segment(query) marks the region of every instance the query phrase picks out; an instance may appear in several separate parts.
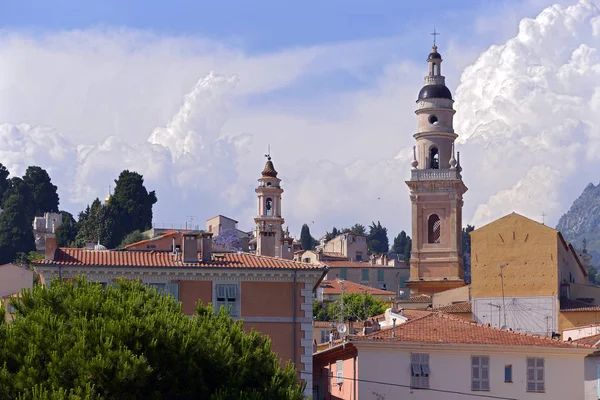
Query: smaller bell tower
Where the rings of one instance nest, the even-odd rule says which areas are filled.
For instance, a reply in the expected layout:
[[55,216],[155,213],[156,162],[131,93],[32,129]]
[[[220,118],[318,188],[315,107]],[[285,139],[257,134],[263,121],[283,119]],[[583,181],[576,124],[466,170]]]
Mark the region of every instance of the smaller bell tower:
[[265,155],[267,161],[263,170],[261,176],[258,180],[259,184],[255,191],[258,197],[257,208],[257,216],[254,220],[256,225],[256,254],[275,257],[281,257],[282,251],[282,227],[285,221],[281,216],[281,197],[283,190],[280,186],[281,179],[277,178],[278,173],[275,169],[270,154]]

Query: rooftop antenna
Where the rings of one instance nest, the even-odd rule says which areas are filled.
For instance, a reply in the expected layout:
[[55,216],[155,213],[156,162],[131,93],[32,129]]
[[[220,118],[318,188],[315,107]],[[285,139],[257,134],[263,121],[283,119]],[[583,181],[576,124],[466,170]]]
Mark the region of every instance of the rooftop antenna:
[[544,213],[546,212],[544,212],[543,211],[541,215],[543,220],[542,223],[543,224],[545,225],[545,216],[548,215]]
[[502,293],[502,297],[503,305],[502,309],[503,313],[504,323],[505,327],[507,325],[506,320],[506,311],[505,300],[504,289],[503,274],[503,270],[506,266],[506,264],[500,264],[499,269],[500,267],[500,272],[499,276],[501,277]]
[[436,33],[435,24],[434,27],[433,33],[430,34],[433,36],[433,46],[436,46],[436,36],[441,34],[437,32]]

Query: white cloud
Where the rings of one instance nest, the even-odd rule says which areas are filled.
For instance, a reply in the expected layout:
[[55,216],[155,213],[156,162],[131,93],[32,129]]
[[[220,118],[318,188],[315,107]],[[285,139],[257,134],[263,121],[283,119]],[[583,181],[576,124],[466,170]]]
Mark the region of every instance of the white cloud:
[[[285,190],[283,212],[292,232],[298,233],[302,223],[309,222],[315,236],[330,228],[381,220],[394,235],[401,229],[410,230],[410,205],[405,181],[409,175],[416,124],[414,101],[427,65],[396,58],[402,54],[391,39],[302,48],[255,56],[200,38],[166,38],[133,31],[106,31],[90,30],[47,35],[41,38],[23,33],[6,33],[0,40],[0,120],[14,123],[0,126],[0,160],[15,174],[21,174],[30,163],[47,167],[60,189],[62,206],[75,213],[98,196],[102,198],[122,168],[144,173],[148,188],[158,193],[154,222],[181,225],[193,215],[195,225],[219,212],[237,218],[242,229],[251,229],[255,208],[254,186],[264,164],[263,156],[269,143]],[[593,176],[589,169],[598,165],[600,89],[597,75],[600,68],[595,44],[600,30],[599,10],[584,0],[571,8],[552,6],[535,19],[521,21],[518,35],[501,45],[492,46],[476,58],[475,48],[453,43],[444,51],[444,70],[451,89],[467,64],[455,94],[463,176],[469,189],[465,199],[465,220],[478,226],[513,210],[535,217],[545,212],[555,221],[578,193],[561,194],[561,187],[578,180],[582,189]],[[346,78],[359,83],[340,90],[328,87],[328,80]]]

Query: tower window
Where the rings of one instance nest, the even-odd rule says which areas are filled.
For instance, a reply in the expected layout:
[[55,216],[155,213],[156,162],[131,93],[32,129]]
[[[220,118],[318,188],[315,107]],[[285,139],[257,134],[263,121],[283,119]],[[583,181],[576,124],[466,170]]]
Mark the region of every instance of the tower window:
[[273,215],[272,203],[272,199],[271,198],[267,198],[266,201],[265,210],[266,208],[266,215],[271,216]]
[[271,182],[267,182],[266,185],[268,187],[269,187],[273,184]]
[[428,219],[428,243],[440,243],[441,231],[441,222],[439,216],[436,214],[431,214]]
[[430,168],[433,169],[439,169],[439,153],[437,148],[433,146],[430,150]]
[[429,123],[433,125],[436,125],[438,123],[438,119],[435,115],[431,115],[428,119]]

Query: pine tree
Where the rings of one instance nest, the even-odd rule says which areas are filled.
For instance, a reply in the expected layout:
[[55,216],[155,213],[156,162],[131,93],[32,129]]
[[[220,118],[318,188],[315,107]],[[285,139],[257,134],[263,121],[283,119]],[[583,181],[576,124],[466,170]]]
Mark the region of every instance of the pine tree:
[[365,226],[359,223],[355,223],[350,229],[350,233],[351,232],[355,234],[359,234],[362,235],[366,234],[366,230]]
[[407,235],[407,240],[403,253],[404,257],[403,258],[404,262],[408,265],[410,263],[412,247],[412,240],[409,235],[408,237]]
[[35,242],[32,227],[32,221],[27,211],[23,206],[26,200],[17,193],[13,193],[4,201],[4,211],[0,215],[0,265],[14,261],[19,253],[28,253],[35,250]]
[[55,233],[56,235],[57,245],[60,247],[70,247],[75,245],[75,242],[78,231],[77,223],[73,217],[70,213],[65,211],[61,211],[62,219],[61,225],[57,228]]
[[2,208],[3,200],[5,192],[7,191],[10,185],[10,181],[8,178],[9,174],[10,174],[7,168],[1,163],[0,164],[0,208]]
[[302,228],[301,229],[300,242],[304,250],[309,250],[314,249],[314,245],[312,236],[311,235],[309,227],[307,224],[303,224]]
[[388,252],[389,248],[389,241],[387,235],[387,228],[383,227],[379,221],[376,225],[374,221],[369,228],[370,229],[368,237],[368,248],[371,254],[383,254]]
[[40,216],[47,212],[58,212],[59,208],[59,197],[57,191],[57,186],[52,184],[49,174],[43,168],[36,166],[30,166],[23,177],[23,181],[28,187],[32,197],[33,211],[36,216]]
[[403,255],[406,247],[407,241],[407,237],[406,232],[402,230],[394,240],[392,248],[392,252]]
[[246,334],[242,321],[233,321],[224,309],[216,314],[210,306],[198,305],[195,318],[190,318],[181,313],[181,305],[173,298],[139,283],[122,280],[107,287],[78,278],[75,283],[62,283],[55,279],[49,287],[38,286],[24,291],[21,299],[12,300],[17,318],[10,324],[0,323],[0,398],[75,399],[246,399],[250,400],[267,399],[299,400],[303,398],[304,385],[299,383],[292,365],[282,368],[277,354],[272,351],[270,339],[253,330]]

